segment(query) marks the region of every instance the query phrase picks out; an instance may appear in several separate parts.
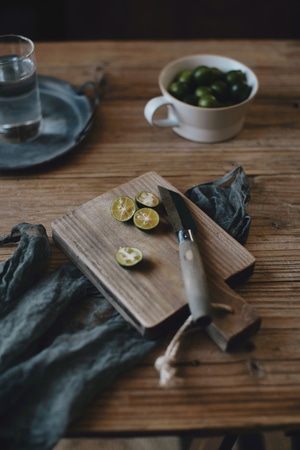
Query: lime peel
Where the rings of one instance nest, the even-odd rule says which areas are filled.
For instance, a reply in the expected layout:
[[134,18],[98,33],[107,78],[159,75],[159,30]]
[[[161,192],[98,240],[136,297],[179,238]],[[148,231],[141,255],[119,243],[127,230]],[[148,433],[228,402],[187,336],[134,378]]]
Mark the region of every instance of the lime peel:
[[123,267],[131,267],[136,265],[142,261],[143,256],[142,251],[135,247],[119,247],[119,248],[116,254],[116,258],[118,263]]

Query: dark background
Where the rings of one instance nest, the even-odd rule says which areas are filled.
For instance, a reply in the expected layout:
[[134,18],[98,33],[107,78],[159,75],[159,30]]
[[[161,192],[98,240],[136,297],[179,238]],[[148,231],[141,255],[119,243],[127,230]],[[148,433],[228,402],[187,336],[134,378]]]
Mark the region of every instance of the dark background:
[[22,1],[15,0],[12,6],[3,6],[6,2],[2,2],[0,9],[0,34],[22,34],[34,40],[44,41],[67,40],[128,39],[211,39],[217,38],[256,39],[264,38],[277,39],[300,39],[300,0],[294,0],[191,0],[85,0],[54,0],[47,2],[32,0]]

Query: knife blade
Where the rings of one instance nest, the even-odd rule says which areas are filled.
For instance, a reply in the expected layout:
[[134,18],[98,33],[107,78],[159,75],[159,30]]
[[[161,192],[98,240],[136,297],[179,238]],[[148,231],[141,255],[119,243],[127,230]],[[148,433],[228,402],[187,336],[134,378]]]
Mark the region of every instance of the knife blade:
[[182,197],[179,193],[158,185],[158,187],[162,201],[173,229],[177,233],[179,248],[179,257],[185,290],[187,297],[190,310],[194,323],[201,326],[206,327],[211,321],[211,307],[207,280],[201,256],[197,244],[194,239],[193,235],[197,232],[197,226],[187,205]]

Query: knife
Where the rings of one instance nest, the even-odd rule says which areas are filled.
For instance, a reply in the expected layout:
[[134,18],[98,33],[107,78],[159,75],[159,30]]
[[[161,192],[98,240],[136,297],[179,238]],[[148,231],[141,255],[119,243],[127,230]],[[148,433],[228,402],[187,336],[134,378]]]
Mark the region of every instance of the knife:
[[171,224],[174,230],[177,234],[179,246],[179,256],[181,268],[183,276],[184,285],[192,317],[195,324],[205,327],[211,322],[211,308],[207,282],[205,271],[199,250],[193,236],[197,230],[196,224],[182,196],[178,193],[161,186],[158,186],[161,198]]

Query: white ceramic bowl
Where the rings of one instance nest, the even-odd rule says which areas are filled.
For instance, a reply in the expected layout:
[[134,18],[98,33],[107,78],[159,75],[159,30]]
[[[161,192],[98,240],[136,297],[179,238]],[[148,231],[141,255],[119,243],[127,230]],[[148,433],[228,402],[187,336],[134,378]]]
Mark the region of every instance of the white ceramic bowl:
[[[200,54],[187,56],[173,61],[166,65],[159,74],[158,81],[162,96],[156,97],[148,101],[145,107],[144,112],[145,117],[150,124],[159,127],[170,127],[179,135],[191,141],[212,143],[227,140],[237,135],[242,128],[244,123],[245,114],[257,92],[259,84],[255,73],[247,66],[233,59],[224,56]],[[187,104],[175,98],[168,92],[168,88],[174,77],[184,70],[192,70],[201,65],[205,65],[209,67],[215,67],[225,72],[232,70],[241,70],[246,74],[247,82],[252,88],[251,92],[248,98],[242,102],[231,106],[218,108],[204,108]],[[159,119],[155,118],[156,112],[162,107],[166,107],[168,112],[166,119]]]

